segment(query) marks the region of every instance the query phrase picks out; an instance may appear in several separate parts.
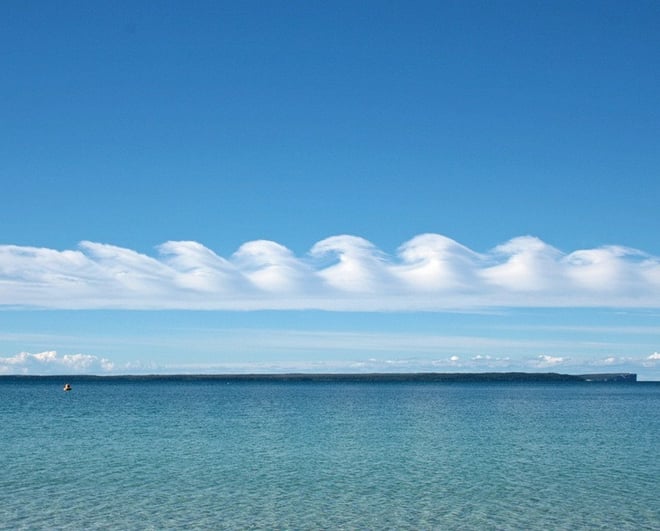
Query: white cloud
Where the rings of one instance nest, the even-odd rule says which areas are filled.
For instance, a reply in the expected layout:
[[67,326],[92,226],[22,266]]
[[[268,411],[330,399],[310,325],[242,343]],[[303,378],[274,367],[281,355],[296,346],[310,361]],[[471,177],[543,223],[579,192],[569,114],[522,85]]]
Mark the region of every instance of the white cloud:
[[345,311],[397,311],[420,310],[437,311],[518,307],[589,307],[660,308],[660,259],[637,250],[619,246],[577,250],[567,254],[532,236],[517,237],[482,254],[439,234],[422,234],[401,245],[395,256],[386,254],[366,239],[348,235],[336,236],[317,242],[307,256],[298,256],[279,243],[264,240],[244,243],[230,258],[222,258],[198,242],[167,242],[159,246],[155,257],[108,244],[81,242],[77,251],[0,245],[0,306],[75,309],[214,309],[235,310],[308,308]]
[[111,372],[114,368],[113,362],[105,358],[87,354],[66,354],[59,357],[56,351],[46,351],[34,354],[23,352],[11,357],[0,357],[0,374],[73,374],[77,373],[98,374]]
[[495,248],[490,257],[496,264],[485,268],[481,271],[481,275],[487,283],[503,288],[507,291],[515,293],[520,292],[534,295],[540,292],[553,292],[562,286],[562,256],[561,252],[534,237],[526,236],[512,239],[508,242]]
[[654,353],[648,356],[645,361],[643,365],[646,367],[656,367],[659,363],[660,365],[660,353],[658,352],[654,352]]
[[128,373],[253,373],[306,372],[330,373],[353,372],[474,372],[494,371],[499,372],[555,372],[567,374],[583,374],[603,372],[645,372],[648,378],[654,379],[653,374],[647,371],[655,367],[655,362],[649,362],[644,359],[620,358],[613,360],[574,360],[564,357],[545,355],[529,359],[517,359],[507,356],[478,355],[468,359],[453,355],[438,357],[390,357],[372,356],[367,358],[345,359],[308,359],[261,361],[226,361],[207,363],[184,363],[144,366],[136,364],[122,368],[119,372]]
[[402,264],[393,266],[392,271],[405,286],[411,286],[414,290],[437,291],[473,292],[475,286],[479,284],[475,274],[478,269],[479,263],[485,261],[483,257],[447,237],[435,234],[425,234],[416,237],[402,245],[399,250],[399,254]]
[[174,285],[184,291],[189,291],[201,293],[213,293],[217,291],[231,292],[234,288],[246,288],[242,285],[240,274],[230,262],[218,256],[211,250],[196,242],[184,241],[175,242],[171,241],[161,245],[157,248],[163,257],[163,263],[170,268],[161,272],[165,278],[171,278]]
[[233,256],[233,261],[247,279],[256,289],[269,293],[299,294],[303,292],[312,276],[312,272],[309,266],[296,258],[290,250],[280,244],[270,241],[261,240],[244,243]]
[[574,359],[546,354],[527,359],[485,354],[466,356],[441,354],[441,348],[434,354],[430,352],[416,356],[399,357],[391,351],[374,349],[374,355],[352,358],[318,357],[318,353],[310,358],[267,360],[226,360],[220,361],[161,363],[137,360],[129,362],[115,363],[109,359],[87,354],[67,354],[60,356],[56,351],[46,351],[34,354],[23,352],[10,357],[0,357],[0,375],[62,375],[85,374],[107,375],[118,374],[196,374],[308,372],[326,373],[357,372],[424,372],[543,371],[576,374],[598,372],[642,372],[649,379],[658,379],[653,371],[660,363],[660,353],[655,353],[643,358],[619,357],[609,357],[601,359]]
[[373,244],[362,238],[345,235],[331,237],[315,244],[311,251],[312,256],[317,258],[329,256],[336,257],[337,263],[317,271],[318,276],[337,294],[345,292],[350,293],[376,295],[384,288],[392,285],[393,279],[388,268],[387,258]]
[[551,367],[564,364],[567,361],[566,358],[562,357],[547,355],[539,355],[536,361],[535,366],[540,368]]

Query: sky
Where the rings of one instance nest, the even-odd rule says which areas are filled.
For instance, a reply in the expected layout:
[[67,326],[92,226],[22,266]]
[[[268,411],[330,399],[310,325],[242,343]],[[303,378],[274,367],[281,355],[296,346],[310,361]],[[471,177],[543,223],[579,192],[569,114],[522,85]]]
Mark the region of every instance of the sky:
[[0,9],[0,374],[463,371],[637,372],[640,379],[660,380],[660,149],[660,4],[654,1],[238,2],[207,1],[25,2],[7,0]]

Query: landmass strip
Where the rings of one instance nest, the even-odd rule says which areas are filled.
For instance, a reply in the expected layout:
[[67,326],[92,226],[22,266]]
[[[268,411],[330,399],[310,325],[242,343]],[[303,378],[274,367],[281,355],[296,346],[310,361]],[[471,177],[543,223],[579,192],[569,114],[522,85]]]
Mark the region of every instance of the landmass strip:
[[555,373],[499,372],[475,373],[450,373],[420,372],[418,373],[276,373],[262,374],[258,373],[248,374],[186,374],[164,375],[159,374],[145,375],[55,375],[42,376],[30,375],[1,375],[0,379],[61,379],[65,377],[72,380],[83,381],[87,380],[162,381],[174,380],[183,381],[189,380],[206,381],[250,381],[311,382],[445,382],[450,383],[509,382],[535,382],[544,383],[567,382],[632,383],[637,382],[637,373],[607,373],[574,375]]

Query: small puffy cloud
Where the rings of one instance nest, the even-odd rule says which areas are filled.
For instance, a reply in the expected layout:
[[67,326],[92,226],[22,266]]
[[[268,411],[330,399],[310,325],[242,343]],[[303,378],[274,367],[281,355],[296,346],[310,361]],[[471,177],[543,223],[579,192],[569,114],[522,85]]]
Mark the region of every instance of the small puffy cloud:
[[648,356],[644,361],[643,366],[648,368],[649,367],[653,368],[658,366],[659,364],[660,366],[660,353],[658,352],[654,352],[654,353]]
[[568,360],[563,357],[552,356],[548,355],[539,355],[534,364],[535,366],[540,368],[551,367],[564,364]]
[[383,252],[372,243],[360,237],[348,235],[333,236],[315,244],[307,255],[298,256],[280,243],[263,240],[247,242],[226,259],[200,243],[189,241],[169,241],[157,247],[156,257],[108,244],[84,241],[73,251],[0,244],[0,306],[66,309],[210,309],[228,310],[293,309],[307,308],[344,311],[441,311],[517,307],[589,307],[660,308],[660,258],[621,245],[564,252],[532,236],[517,237],[486,252],[476,252],[440,234],[421,234],[402,244],[393,256]]
[[87,354],[66,354],[60,357],[56,351],[46,351],[34,354],[23,352],[10,357],[0,357],[0,374],[30,374],[34,375],[55,374],[74,374],[79,373],[98,374],[111,372],[114,368],[113,362],[105,358]]

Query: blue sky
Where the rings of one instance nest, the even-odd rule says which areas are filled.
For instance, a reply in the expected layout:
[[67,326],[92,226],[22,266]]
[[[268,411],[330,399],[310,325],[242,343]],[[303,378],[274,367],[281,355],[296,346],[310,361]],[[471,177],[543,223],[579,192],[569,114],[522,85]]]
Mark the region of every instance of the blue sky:
[[648,379],[660,379],[659,139],[660,6],[655,2],[159,2],[6,2],[0,6],[0,123],[0,372],[207,372],[305,370],[551,370],[561,372],[633,371]]

